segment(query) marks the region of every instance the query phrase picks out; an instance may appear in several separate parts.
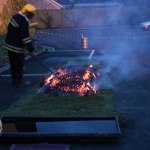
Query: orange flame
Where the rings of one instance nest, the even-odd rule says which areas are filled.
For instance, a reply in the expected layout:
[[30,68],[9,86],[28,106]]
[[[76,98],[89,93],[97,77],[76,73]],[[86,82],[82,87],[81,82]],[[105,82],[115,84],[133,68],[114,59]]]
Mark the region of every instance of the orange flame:
[[[81,96],[83,96],[88,92],[90,92],[92,94],[96,94],[97,92],[96,86],[90,83],[91,77],[95,79],[96,78],[96,74],[90,71],[90,69],[94,66],[90,65],[86,70],[83,75],[82,77],[80,74],[76,74],[75,77],[72,77],[72,73],[70,76],[67,70],[62,70],[60,69],[56,72],[58,72],[58,75],[53,75],[55,74],[50,75],[49,77],[45,79],[45,84],[43,85],[47,85],[51,87],[57,87],[59,90],[67,92],[71,91],[72,92],[77,93]],[[80,84],[72,83],[71,81],[71,85],[69,85],[70,81],[71,80],[73,79],[73,82],[81,83]],[[62,79],[64,80],[61,80]]]

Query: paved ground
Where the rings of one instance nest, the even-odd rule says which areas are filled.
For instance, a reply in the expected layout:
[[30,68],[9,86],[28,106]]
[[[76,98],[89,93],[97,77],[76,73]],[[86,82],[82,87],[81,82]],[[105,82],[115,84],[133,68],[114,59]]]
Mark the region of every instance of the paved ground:
[[[128,125],[126,128],[122,128],[123,137],[115,143],[111,144],[106,143],[102,144],[71,144],[70,147],[71,150],[101,150],[105,149],[118,150],[135,150],[133,149],[142,150],[149,150],[150,144],[150,119],[149,121],[150,111],[149,107],[150,103],[150,66],[149,59],[150,49],[149,42],[150,38],[149,35],[149,31],[145,32],[138,29],[120,29],[119,33],[118,30],[102,29],[83,30],[73,29],[67,30],[50,30],[44,35],[40,33],[35,36],[40,38],[40,42],[45,45],[52,46],[57,50],[55,51],[66,49],[81,49],[80,36],[81,33],[91,36],[89,46],[95,49],[96,51],[95,55],[93,56],[94,60],[99,61],[98,59],[97,59],[99,55],[100,61],[109,62],[110,63],[106,63],[112,67],[107,67],[107,72],[111,71],[115,74],[110,86],[114,88],[114,100],[116,108],[118,111],[124,114],[128,121]],[[15,89],[11,86],[10,82],[10,78],[6,77],[0,77],[0,90],[0,99],[1,99],[0,110],[5,110],[24,93],[28,92],[32,88]],[[26,73],[47,73],[46,69],[39,65],[37,61],[32,59],[26,63]],[[51,57],[57,57],[56,53],[46,53],[39,56],[41,60],[46,60]],[[43,77],[28,77],[28,79],[31,79],[34,87],[35,87]],[[64,37],[69,34],[73,35],[78,37],[71,38]],[[9,148],[9,147],[1,145],[0,149],[5,150]],[[54,63],[48,63],[48,65],[54,65]],[[56,33],[57,35],[53,35],[50,33]],[[3,74],[9,73],[8,71]],[[64,55],[66,53],[61,53]]]

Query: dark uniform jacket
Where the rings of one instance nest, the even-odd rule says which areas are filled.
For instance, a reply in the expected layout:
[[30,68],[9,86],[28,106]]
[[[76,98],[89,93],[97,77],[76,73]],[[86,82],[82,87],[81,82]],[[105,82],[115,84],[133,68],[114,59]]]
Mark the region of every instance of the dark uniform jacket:
[[18,53],[25,53],[25,49],[26,49],[30,52],[33,52],[34,50],[34,48],[32,44],[32,41],[29,34],[29,22],[25,15],[21,14],[15,14],[17,15],[13,16],[9,23],[8,28],[8,29],[5,42],[4,46],[7,50]]

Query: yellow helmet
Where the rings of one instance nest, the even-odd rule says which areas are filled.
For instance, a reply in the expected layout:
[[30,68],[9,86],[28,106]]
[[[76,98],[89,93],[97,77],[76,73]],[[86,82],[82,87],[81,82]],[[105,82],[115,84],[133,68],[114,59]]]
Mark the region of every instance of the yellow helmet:
[[26,11],[31,13],[35,14],[36,10],[36,7],[31,4],[27,4],[22,8],[21,12],[24,13],[26,13]]

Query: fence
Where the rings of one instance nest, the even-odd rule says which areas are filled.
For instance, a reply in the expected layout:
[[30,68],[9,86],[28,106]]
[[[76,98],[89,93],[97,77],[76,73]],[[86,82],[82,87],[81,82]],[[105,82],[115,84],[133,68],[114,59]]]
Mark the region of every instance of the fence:
[[38,11],[36,16],[34,20],[34,22],[38,22],[39,23],[38,27],[41,28],[75,28],[79,27],[80,28],[89,27],[93,27],[110,26],[114,25],[117,23],[122,7],[121,5],[112,5],[114,6],[87,7],[76,7],[72,9],[68,9],[52,10],[46,10]]

